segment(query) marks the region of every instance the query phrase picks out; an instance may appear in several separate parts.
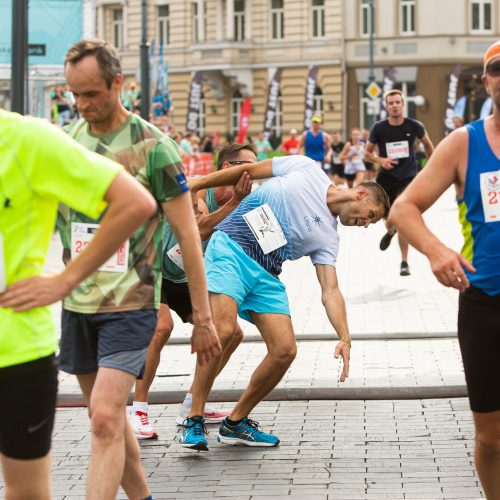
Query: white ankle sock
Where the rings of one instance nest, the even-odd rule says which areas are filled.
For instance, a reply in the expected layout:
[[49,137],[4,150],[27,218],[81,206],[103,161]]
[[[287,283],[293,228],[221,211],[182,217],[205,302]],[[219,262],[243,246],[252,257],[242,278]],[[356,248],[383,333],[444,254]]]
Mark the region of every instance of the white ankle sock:
[[183,400],[182,406],[186,409],[191,409],[192,405],[192,394],[188,392],[185,397],[184,402]]
[[147,402],[143,402],[133,401],[133,406],[135,410],[141,411],[145,413],[148,413],[148,404]]

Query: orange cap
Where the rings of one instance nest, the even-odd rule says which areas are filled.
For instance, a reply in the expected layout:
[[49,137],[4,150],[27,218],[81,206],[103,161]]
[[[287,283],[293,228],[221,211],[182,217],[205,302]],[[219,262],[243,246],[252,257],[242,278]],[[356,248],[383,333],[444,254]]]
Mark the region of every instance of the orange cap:
[[494,60],[498,58],[500,58],[500,40],[491,45],[487,50],[484,56],[483,63],[483,71],[485,72],[487,65]]

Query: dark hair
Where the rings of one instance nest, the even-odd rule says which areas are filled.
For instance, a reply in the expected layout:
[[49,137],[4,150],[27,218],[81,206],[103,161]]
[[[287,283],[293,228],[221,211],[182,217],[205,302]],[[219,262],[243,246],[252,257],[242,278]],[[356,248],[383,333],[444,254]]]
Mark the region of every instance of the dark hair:
[[387,194],[380,184],[376,182],[372,181],[363,181],[355,187],[359,188],[361,187],[368,190],[373,201],[378,204],[384,206],[384,211],[382,217],[383,218],[387,217],[390,209],[390,202],[389,198]]
[[120,60],[116,49],[106,42],[98,39],[84,39],[70,47],[66,55],[64,66],[68,64],[76,64],[88,56],[95,56],[102,76],[109,89],[117,77],[122,73]]
[[246,143],[247,144],[227,143],[219,152],[217,167],[218,169],[222,168],[224,162],[234,161],[238,158],[240,151],[244,150],[248,150],[257,155],[256,147],[252,144]]

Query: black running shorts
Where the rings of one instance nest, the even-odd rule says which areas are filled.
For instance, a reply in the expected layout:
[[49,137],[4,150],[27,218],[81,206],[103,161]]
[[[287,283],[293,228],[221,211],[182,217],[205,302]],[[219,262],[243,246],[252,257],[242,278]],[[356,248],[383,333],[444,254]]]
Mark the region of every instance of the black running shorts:
[[500,364],[498,358],[500,351],[500,296],[494,297],[488,295],[478,288],[470,287],[464,292],[460,294],[459,303],[458,326],[458,336],[462,355],[469,398],[472,411],[482,413],[500,410]]
[[168,305],[169,308],[177,313],[184,323],[189,323],[188,318],[192,313],[192,308],[188,285],[187,282],[180,283],[176,283],[163,278],[162,282],[161,299],[161,303]]
[[50,451],[51,439],[54,420],[58,381],[57,377],[58,373],[55,355],[0,369],[0,398],[4,403],[4,410],[0,415],[0,453],[12,459],[29,460],[42,458]]
[[391,207],[395,200],[404,190],[411,182],[415,177],[410,177],[403,179],[398,179],[392,176],[382,173],[377,176],[376,181],[386,192],[389,198]]

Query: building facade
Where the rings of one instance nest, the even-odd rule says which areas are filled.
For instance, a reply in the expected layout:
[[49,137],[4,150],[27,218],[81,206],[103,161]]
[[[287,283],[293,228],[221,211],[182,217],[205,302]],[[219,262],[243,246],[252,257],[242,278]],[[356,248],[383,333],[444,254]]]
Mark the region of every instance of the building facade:
[[[499,38],[500,28],[500,1],[494,0],[374,0],[374,17],[376,80],[383,87],[383,71],[392,68],[395,76],[395,87],[402,89],[408,97],[407,102],[408,115],[422,121],[435,144],[444,136],[447,101],[462,97],[460,110],[451,111],[464,115],[465,123],[479,117],[487,96],[482,88],[481,81],[483,55],[488,46]],[[370,25],[370,0],[344,0],[344,26],[345,56],[347,75],[347,128],[355,126],[367,126],[370,118],[367,112],[369,98],[365,91],[368,82],[369,70],[368,64]],[[450,75],[454,70],[456,75],[450,80]]]
[[[268,98],[269,85],[277,70],[281,70],[277,109],[271,132],[278,139],[291,128],[303,129],[306,89],[309,72],[312,67],[318,67],[314,93],[314,109],[323,114],[327,130],[341,128],[344,120],[343,71],[343,39],[342,32],[343,0],[178,0],[149,0],[147,8],[147,38],[154,41],[156,54],[162,44],[164,61],[169,65],[169,88],[173,108],[170,115],[173,125],[180,130],[185,130],[188,108],[188,101],[193,75],[202,71],[202,90],[197,131],[200,135],[216,131],[231,137],[237,130],[241,105],[244,98],[252,97],[252,110],[248,133],[253,136],[263,130]],[[124,73],[127,78],[138,78],[141,31],[141,0],[95,0],[96,34],[116,46],[121,54]]]

